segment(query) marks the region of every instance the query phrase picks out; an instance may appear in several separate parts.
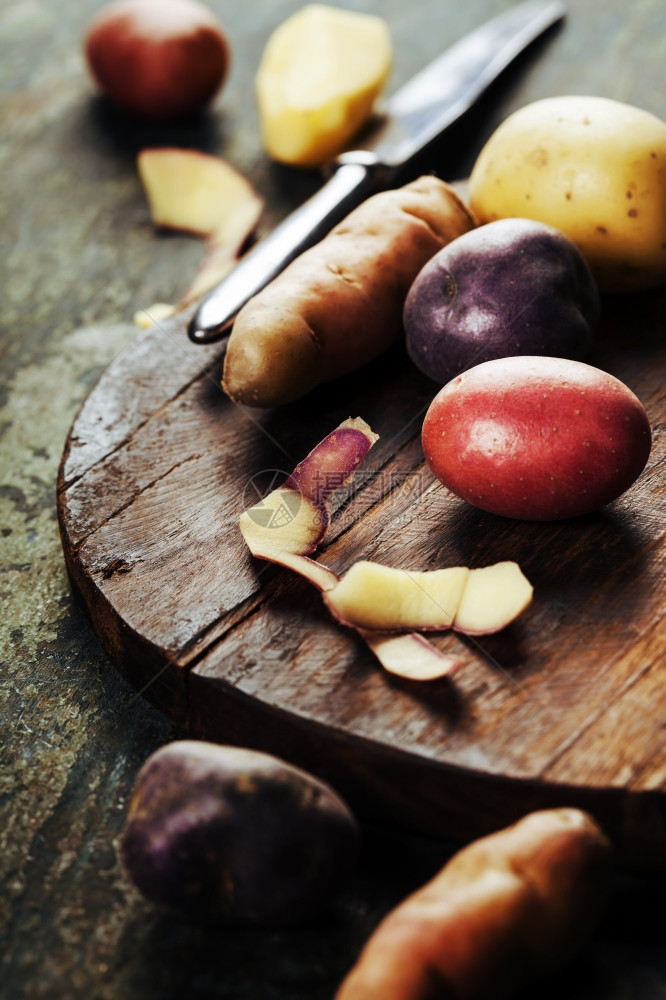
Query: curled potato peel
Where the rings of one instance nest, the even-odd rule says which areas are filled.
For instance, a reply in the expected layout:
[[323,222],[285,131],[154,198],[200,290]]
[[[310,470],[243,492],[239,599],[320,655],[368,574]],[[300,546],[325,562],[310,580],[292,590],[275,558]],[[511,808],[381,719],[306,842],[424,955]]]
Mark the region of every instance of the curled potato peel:
[[472,635],[484,634],[504,628],[531,603],[532,587],[514,562],[506,562],[471,570],[463,566],[423,572],[392,568],[368,561],[355,562],[342,578],[311,556],[324,537],[330,520],[330,498],[334,490],[348,481],[377,438],[364,421],[350,418],[320,442],[277,490],[241,515],[239,525],[243,538],[254,556],[283,566],[303,576],[319,590],[329,611],[340,623],[356,630],[387,671],[411,680],[432,680],[449,674],[459,666],[459,656],[441,653],[419,632],[452,629]]

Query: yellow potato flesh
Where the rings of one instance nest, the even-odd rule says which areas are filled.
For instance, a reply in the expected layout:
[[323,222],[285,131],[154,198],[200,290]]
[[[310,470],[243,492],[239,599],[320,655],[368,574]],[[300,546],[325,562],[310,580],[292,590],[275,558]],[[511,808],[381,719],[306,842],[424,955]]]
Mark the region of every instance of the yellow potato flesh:
[[315,4],[303,8],[277,28],[267,43],[256,77],[256,91],[263,142],[266,152],[274,159],[297,166],[315,167],[338,154],[369,117],[374,103],[388,76],[392,63],[392,46],[386,22],[382,18]]
[[666,282],[666,124],[650,113],[607,98],[574,96],[550,98],[530,104],[513,114],[495,131],[478,156],[469,181],[470,206],[482,223],[508,217],[528,217],[554,226],[570,237],[584,254],[603,292],[622,292],[653,288]]
[[454,628],[467,634],[487,634],[503,628],[513,620],[531,603],[534,589],[515,562],[506,561],[484,567],[470,570],[456,614]]
[[359,561],[350,568],[337,586],[326,594],[328,606],[343,620],[363,628],[395,630],[399,628],[438,627],[451,627],[470,571],[463,566],[423,572],[397,569],[366,561]]
[[361,561],[354,564],[333,588],[327,591],[325,599],[331,611],[344,622],[369,630],[396,631],[402,629],[418,629],[439,630],[451,627],[467,634],[485,634],[500,630],[516,618],[532,602],[533,588],[515,562],[507,561],[471,570],[465,567],[453,567],[421,572],[391,568],[374,562]]

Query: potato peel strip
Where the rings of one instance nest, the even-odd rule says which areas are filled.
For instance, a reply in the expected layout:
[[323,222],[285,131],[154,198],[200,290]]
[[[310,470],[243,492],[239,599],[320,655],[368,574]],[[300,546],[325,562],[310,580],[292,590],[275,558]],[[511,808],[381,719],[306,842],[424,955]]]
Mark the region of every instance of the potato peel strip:
[[[460,658],[452,654],[443,654],[418,632],[390,633],[368,629],[345,622],[346,627],[354,629],[365,642],[387,672],[406,679],[421,681],[437,679],[452,673],[460,664]],[[302,576],[324,593],[334,588],[341,579],[336,574],[323,564],[304,555],[286,552],[278,556],[275,551],[263,554],[256,550],[254,556],[288,568]]]
[[[348,482],[360,463],[378,438],[361,418],[350,419],[321,441],[296,468],[284,485],[290,490],[303,490],[301,496],[321,513],[321,532],[317,539],[305,541],[306,551],[293,551],[293,534],[289,548],[280,548],[277,528],[272,535],[258,530],[246,511],[241,517],[240,526],[245,542],[255,557],[289,568],[309,581],[323,594],[332,590],[341,580],[331,569],[309,557],[325,534],[329,521],[330,478],[323,483],[317,476],[318,469],[323,469],[325,475],[331,477],[331,469],[335,472],[335,488]],[[458,657],[442,654],[418,632],[403,632],[397,635],[362,628],[349,623],[344,624],[354,629],[388,672],[412,680],[430,680],[450,674],[460,663]],[[341,459],[343,469],[336,467],[335,456]]]

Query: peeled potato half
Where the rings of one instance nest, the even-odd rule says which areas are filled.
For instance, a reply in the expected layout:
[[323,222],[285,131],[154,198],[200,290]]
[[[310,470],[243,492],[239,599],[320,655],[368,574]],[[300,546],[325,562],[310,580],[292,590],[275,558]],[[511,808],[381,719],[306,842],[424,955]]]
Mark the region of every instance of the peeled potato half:
[[269,38],[256,76],[256,93],[264,146],[269,156],[276,160],[300,167],[316,167],[340,153],[369,116],[392,67],[392,47],[388,26],[382,18],[312,3],[306,6],[280,25]]

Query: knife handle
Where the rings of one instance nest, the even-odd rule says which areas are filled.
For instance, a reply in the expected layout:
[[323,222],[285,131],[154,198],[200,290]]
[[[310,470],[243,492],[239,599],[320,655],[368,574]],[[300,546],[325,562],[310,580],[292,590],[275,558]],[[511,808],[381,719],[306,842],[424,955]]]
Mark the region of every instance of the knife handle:
[[270,234],[254,247],[218,285],[204,299],[188,325],[188,335],[194,343],[205,344],[222,339],[229,331],[240,308],[284,269],[295,257],[320,240],[357,205],[385,184],[385,168],[373,153],[362,151],[354,151],[342,155],[334,162],[332,174],[317,193],[291,214]]

